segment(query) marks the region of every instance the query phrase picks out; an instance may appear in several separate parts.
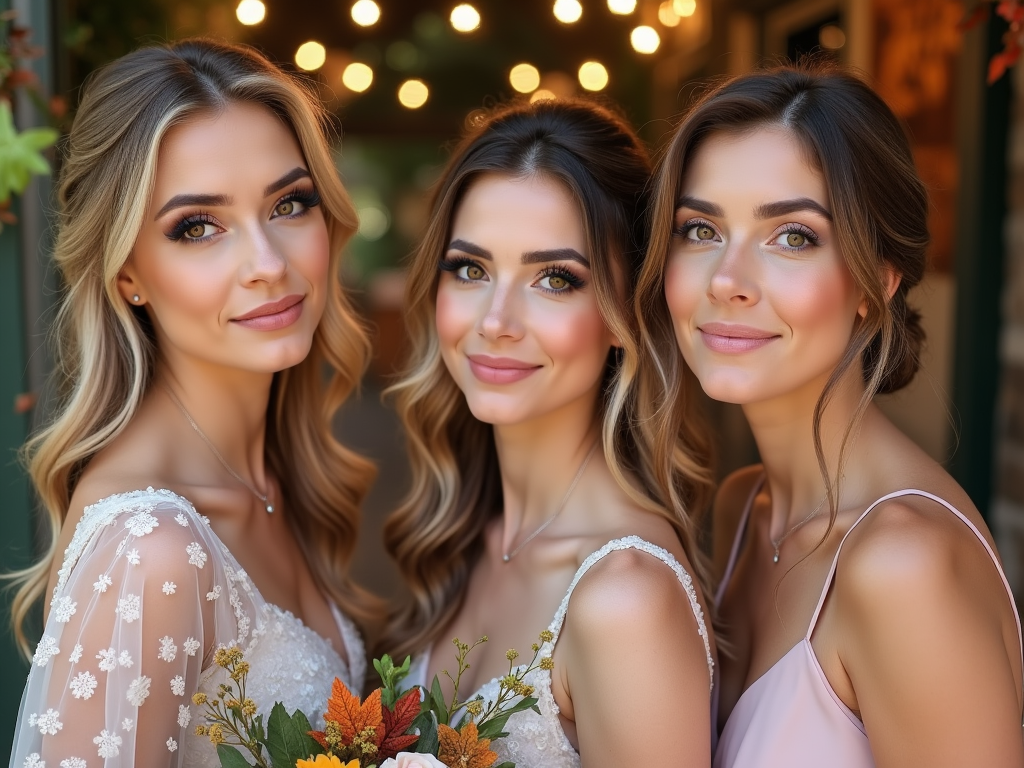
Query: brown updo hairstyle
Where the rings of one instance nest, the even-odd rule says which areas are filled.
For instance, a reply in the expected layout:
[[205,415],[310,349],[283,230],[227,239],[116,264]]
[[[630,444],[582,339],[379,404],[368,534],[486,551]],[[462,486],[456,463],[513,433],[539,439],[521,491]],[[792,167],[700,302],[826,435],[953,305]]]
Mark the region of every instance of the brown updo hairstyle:
[[502,511],[502,488],[492,426],[476,419],[442,359],[435,318],[439,265],[446,251],[458,206],[475,180],[486,174],[503,174],[513,178],[537,176],[555,181],[572,195],[583,227],[597,302],[603,320],[623,346],[609,353],[595,421],[600,424],[605,459],[613,475],[638,506],[671,522],[699,578],[707,572],[696,544],[697,526],[689,511],[703,509],[711,490],[706,431],[688,421],[670,447],[642,434],[649,426],[638,414],[640,399],[635,384],[641,351],[631,300],[645,253],[646,216],[651,168],[648,153],[627,122],[611,110],[591,101],[558,99],[501,106],[479,122],[456,147],[433,195],[429,225],[408,266],[406,320],[411,341],[402,376],[390,390],[406,433],[412,473],[411,491],[385,524],[384,541],[411,592],[412,601],[393,617],[381,647],[397,657],[429,649],[456,615],[464,598],[472,569],[482,553],[485,526]]
[[[668,397],[650,407],[648,416],[656,421],[679,423],[678,406],[673,398],[686,367],[679,350],[664,294],[665,265],[670,250],[676,205],[687,168],[705,140],[711,135],[746,133],[762,128],[783,127],[799,140],[808,161],[824,178],[839,252],[867,303],[867,315],[856,324],[845,353],[831,374],[815,406],[813,422],[815,452],[825,484],[831,512],[829,531],[838,512],[839,478],[849,439],[875,394],[895,392],[908,384],[917,371],[924,336],[919,313],[908,306],[907,293],[921,281],[926,265],[928,199],[901,124],[883,100],[863,81],[836,65],[815,61],[768,69],[733,78],[704,93],[687,112],[671,139],[656,174],[649,249],[638,283],[634,305],[645,350],[639,375],[646,391],[655,393],[660,384]],[[845,430],[834,475],[827,468],[821,440],[821,417],[844,377],[855,365],[862,368],[865,388],[853,418]],[[888,296],[887,273],[890,269],[901,278],[894,295]]]

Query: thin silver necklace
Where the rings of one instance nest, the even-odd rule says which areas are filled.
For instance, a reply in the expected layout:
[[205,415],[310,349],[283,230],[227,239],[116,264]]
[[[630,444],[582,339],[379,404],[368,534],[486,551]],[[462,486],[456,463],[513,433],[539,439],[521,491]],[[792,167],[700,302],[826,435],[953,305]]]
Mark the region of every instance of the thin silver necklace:
[[807,516],[784,532],[780,538],[776,539],[769,538],[774,548],[773,563],[778,564],[780,557],[780,548],[785,539],[812,519],[821,509],[827,497],[827,493],[812,511]]
[[168,386],[161,385],[197,434],[201,437],[214,455],[231,476],[250,490],[253,495],[263,503],[268,514],[273,514],[274,506],[269,500],[269,494],[262,493],[251,483],[233,469],[224,458],[212,442],[201,429],[185,407]]
[[516,547],[510,552],[505,552],[502,557],[503,562],[507,563],[531,541],[547,528],[558,516],[563,510],[568,500],[583,474],[598,445],[598,440],[595,440],[588,453],[579,468],[573,480],[554,513]]

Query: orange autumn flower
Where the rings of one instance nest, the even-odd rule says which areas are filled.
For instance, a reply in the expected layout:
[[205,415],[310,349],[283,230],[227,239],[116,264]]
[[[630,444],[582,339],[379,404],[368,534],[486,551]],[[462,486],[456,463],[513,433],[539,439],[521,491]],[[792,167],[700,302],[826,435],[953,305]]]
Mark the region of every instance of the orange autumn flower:
[[317,755],[315,759],[299,759],[296,764],[296,768],[361,768],[357,759],[344,764],[335,756],[327,756],[322,754]]
[[439,725],[438,730],[439,749],[437,758],[451,768],[489,768],[496,762],[498,755],[489,749],[490,739],[479,738],[476,724],[471,722],[464,726],[461,733],[444,724]]

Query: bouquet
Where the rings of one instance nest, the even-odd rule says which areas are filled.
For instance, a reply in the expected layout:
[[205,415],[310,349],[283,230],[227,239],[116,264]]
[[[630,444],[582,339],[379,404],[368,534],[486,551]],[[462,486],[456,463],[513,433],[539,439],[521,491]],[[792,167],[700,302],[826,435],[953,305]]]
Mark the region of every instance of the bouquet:
[[[313,730],[306,714],[298,710],[290,715],[279,701],[265,719],[245,690],[250,667],[237,647],[217,649],[214,663],[225,669],[231,682],[220,685],[216,699],[197,692],[192,703],[204,707],[207,724],[196,726],[195,735],[207,737],[215,745],[222,768],[249,768],[252,759],[259,768],[515,768],[511,761],[495,765],[499,756],[490,748],[492,743],[508,734],[503,729],[511,716],[529,709],[539,712],[532,687],[525,682],[526,676],[537,668],[552,669],[551,657],[540,657],[540,643],[533,643],[533,658],[528,664],[515,666],[519,654],[513,649],[506,653],[510,671],[499,680],[499,692],[492,703],[478,696],[464,702],[458,695],[462,675],[469,667],[467,657],[474,648],[488,640],[486,636],[471,645],[455,639],[457,669],[455,676],[443,671],[454,686],[450,701],[444,697],[437,675],[428,690],[415,685],[403,692],[401,683],[411,668],[409,656],[397,667],[388,654],[372,662],[383,684],[362,701],[338,679],[334,680],[324,719],[324,731]],[[548,632],[541,632],[540,642],[550,639]]]

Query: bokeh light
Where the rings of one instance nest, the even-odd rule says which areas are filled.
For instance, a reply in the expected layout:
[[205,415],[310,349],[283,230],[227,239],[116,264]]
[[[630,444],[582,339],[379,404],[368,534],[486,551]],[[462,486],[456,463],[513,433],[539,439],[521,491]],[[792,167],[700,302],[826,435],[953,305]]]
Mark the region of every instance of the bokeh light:
[[299,46],[295,55],[295,62],[298,67],[307,71],[311,71],[316,70],[323,66],[326,60],[326,50],[321,43],[314,41],[308,41]]
[[423,106],[427,101],[429,97],[429,90],[426,84],[422,80],[416,79],[411,79],[403,82],[398,91],[398,99],[403,106],[409,109],[417,109]]
[[563,23],[568,24],[574,23],[581,18],[583,10],[581,3],[577,0],[556,0],[553,7],[553,13],[557,20]]
[[637,3],[636,0],[607,0],[607,4],[610,11],[615,14],[622,15],[627,15],[633,13],[636,8]]
[[253,25],[258,24],[264,20],[266,13],[266,8],[264,4],[261,0],[241,0],[236,9],[236,16],[240,23],[247,25]]
[[366,64],[361,62],[353,62],[348,65],[343,72],[342,77],[342,81],[346,88],[354,92],[360,93],[365,91],[369,88],[373,81],[374,75],[372,68]]
[[692,16],[696,10],[696,0],[673,0],[673,8],[677,16],[685,18]]
[[607,70],[601,63],[594,61],[586,61],[580,68],[578,73],[579,81],[582,87],[589,91],[599,91],[603,89],[607,86],[609,78]]
[[632,30],[630,37],[632,47],[638,52],[644,54],[651,54],[658,50],[660,43],[660,37],[655,29],[649,26],[641,25]]
[[375,241],[381,238],[390,228],[390,221],[387,211],[377,206],[373,205],[359,208],[358,213],[359,224],[358,233],[361,237],[369,241]]
[[845,45],[846,39],[844,32],[838,25],[830,24],[823,27],[819,30],[819,42],[822,47],[827,49],[834,50],[840,49]]
[[668,27],[676,27],[680,22],[680,18],[674,8],[673,0],[666,0],[660,4],[658,11],[658,18],[661,23]]
[[457,31],[465,33],[471,32],[479,28],[481,20],[481,16],[475,7],[467,3],[463,3],[455,7],[451,12],[450,19],[453,28]]
[[536,90],[540,83],[540,73],[536,67],[528,63],[523,63],[513,66],[509,75],[509,81],[513,88],[520,93],[530,93]]
[[531,96],[530,103],[534,103],[538,101],[547,100],[552,100],[556,99],[556,95],[552,91],[545,89],[537,89]]
[[351,6],[351,17],[356,24],[366,27],[374,25],[379,21],[381,14],[380,6],[372,0],[358,0]]

